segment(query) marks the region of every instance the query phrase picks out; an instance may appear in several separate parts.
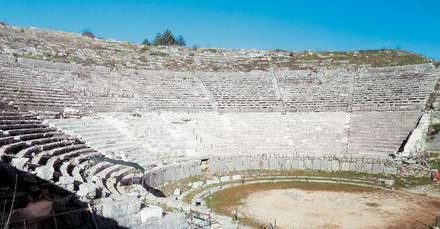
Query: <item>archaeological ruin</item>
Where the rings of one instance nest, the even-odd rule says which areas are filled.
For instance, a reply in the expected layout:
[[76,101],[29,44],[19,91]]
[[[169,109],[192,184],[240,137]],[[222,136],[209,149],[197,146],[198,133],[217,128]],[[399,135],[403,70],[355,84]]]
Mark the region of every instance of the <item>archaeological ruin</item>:
[[[209,188],[248,181],[254,175],[253,171],[278,172],[276,176],[293,171],[320,171],[324,174],[353,173],[384,177],[376,180],[328,177],[322,180],[386,187],[392,187],[395,176],[429,176],[431,169],[428,158],[440,149],[438,126],[440,119],[438,104],[440,68],[432,61],[407,52],[393,50],[326,53],[244,50],[200,49],[173,47],[151,47],[84,37],[74,34],[33,29],[22,29],[0,25],[0,149],[1,163],[0,206],[7,206],[0,223],[15,228],[44,224],[68,225],[73,228],[190,228],[196,204],[207,209],[202,198]],[[282,179],[320,179],[292,174]],[[26,208],[44,209],[37,215],[31,215]],[[217,222],[227,228],[227,220],[218,218]],[[191,196],[195,190],[202,190]]]

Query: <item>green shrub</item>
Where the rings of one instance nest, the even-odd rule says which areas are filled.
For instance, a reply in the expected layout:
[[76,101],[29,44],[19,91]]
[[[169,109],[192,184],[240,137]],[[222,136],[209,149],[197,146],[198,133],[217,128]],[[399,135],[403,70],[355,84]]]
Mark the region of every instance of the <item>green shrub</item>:
[[151,44],[151,43],[148,39],[144,39],[142,43],[144,45],[150,46]]
[[91,39],[95,38],[95,36],[91,31],[84,31],[82,34],[82,36],[90,38],[93,38]]
[[154,39],[152,43],[147,39],[144,40],[142,44],[146,45],[165,46],[186,46],[186,42],[184,38],[180,35],[176,37],[171,30],[167,29],[162,33],[158,33]]

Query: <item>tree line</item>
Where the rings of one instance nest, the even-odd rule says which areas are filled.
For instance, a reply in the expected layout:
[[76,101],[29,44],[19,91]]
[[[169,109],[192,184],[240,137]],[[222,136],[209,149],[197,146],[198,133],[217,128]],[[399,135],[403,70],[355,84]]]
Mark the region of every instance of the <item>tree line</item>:
[[[168,29],[165,30],[165,31],[161,33],[157,33],[157,34],[154,39],[150,42],[149,38],[144,39],[142,43],[143,45],[154,46],[186,46],[186,42],[183,36],[182,35],[178,35],[178,36],[174,35],[172,31]],[[82,36],[91,38],[95,38],[95,36],[89,29],[83,31]]]

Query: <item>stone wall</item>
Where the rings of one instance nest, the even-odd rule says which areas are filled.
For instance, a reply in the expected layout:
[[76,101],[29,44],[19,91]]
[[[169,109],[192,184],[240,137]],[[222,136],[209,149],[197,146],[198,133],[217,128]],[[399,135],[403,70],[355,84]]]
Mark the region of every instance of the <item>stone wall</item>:
[[[211,157],[207,162],[207,168],[209,172],[219,175],[225,175],[232,172],[238,172],[248,170],[274,170],[278,171],[301,170],[310,170],[331,172],[342,171],[346,171],[358,173],[379,174],[396,175],[399,171],[402,162],[395,161],[369,158],[331,157],[319,157],[291,155],[250,155],[246,156],[224,157]],[[180,165],[173,165],[146,173],[143,178],[144,184],[153,187],[159,187],[167,182],[179,180],[187,177],[201,175],[201,166],[200,162],[193,162],[184,166]],[[173,172],[180,172],[178,175]]]
[[188,177],[201,175],[201,168],[200,161],[192,161],[184,163],[177,163],[171,164],[154,169],[148,171],[143,175],[143,179],[142,183],[147,186],[154,187],[158,187],[168,182],[173,181],[177,181]]

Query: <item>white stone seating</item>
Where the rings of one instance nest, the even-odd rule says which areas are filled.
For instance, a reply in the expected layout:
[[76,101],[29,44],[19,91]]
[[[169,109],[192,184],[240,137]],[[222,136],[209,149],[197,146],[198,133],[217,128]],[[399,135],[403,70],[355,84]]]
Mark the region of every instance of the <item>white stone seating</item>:
[[106,179],[112,176],[113,173],[118,171],[124,168],[125,168],[125,166],[118,164],[114,164],[102,170],[94,175],[95,176],[101,178]]
[[86,118],[84,119],[78,119],[50,120],[51,125],[53,125],[70,133],[81,138],[89,146],[104,154],[115,155],[123,159],[126,157],[131,158],[140,154],[148,151],[146,148],[139,144],[139,142],[130,137],[113,125],[112,120],[107,121],[107,118],[102,118],[94,119]]
[[69,144],[71,145],[67,145],[57,148],[47,151],[42,151],[42,152],[35,155],[32,159],[32,163],[35,164],[45,164],[45,160],[48,160],[50,157],[69,152],[73,150],[82,149],[87,147],[83,144]]
[[101,196],[106,197],[110,196],[111,195],[111,191],[107,189],[106,185],[104,184],[104,180],[99,178],[96,179],[92,181],[96,182],[95,183],[97,188],[101,190]]
[[127,186],[136,183],[136,179],[137,180],[141,181],[140,180],[143,174],[139,172],[140,173],[132,172],[126,172],[128,173],[124,173],[119,176],[117,176],[117,182],[118,186]]
[[[97,152],[89,152],[91,153],[82,154],[72,158],[68,161],[64,161],[61,167],[66,168],[68,173],[76,180],[80,181],[84,181],[82,173],[86,167],[91,167],[94,162],[91,158],[96,156],[100,156],[101,154]],[[71,171],[70,173],[68,172]]]
[[125,167],[117,164],[114,164],[104,169],[97,173],[93,176],[93,180],[96,180],[97,185],[100,186],[102,185],[102,188],[110,193],[115,194],[119,194],[115,187],[116,182],[116,178],[111,178],[112,174],[113,173],[124,168]]
[[[53,107],[57,108],[68,107],[79,107],[78,102],[72,98],[72,94],[62,89],[63,85],[56,81],[61,79],[52,78],[53,74],[46,74],[39,72],[32,71],[31,68],[10,68],[5,70],[6,77],[1,77],[0,92],[0,96],[7,98],[7,99],[15,102],[13,103],[20,106],[33,107]],[[18,71],[22,69],[22,73]],[[40,70],[44,70],[44,68]]]
[[13,137],[1,137],[0,140],[0,147],[6,145],[14,143],[19,141],[19,140],[12,136]]
[[21,124],[40,124],[41,122],[41,120],[2,120],[2,118],[0,115],[0,125],[4,125]]
[[0,158],[3,155],[7,154],[11,154],[12,151],[18,151],[24,148],[29,147],[29,145],[24,142],[15,142],[15,143],[4,145],[1,147],[0,148]]
[[65,140],[68,137],[60,135],[56,135],[52,137],[46,137],[35,139],[24,141],[27,143],[31,145],[40,145],[49,143],[54,142]]
[[42,128],[24,129],[17,129],[5,131],[11,136],[22,135],[28,134],[39,133],[43,133],[56,131],[56,129],[55,128],[51,128],[45,127],[46,128]]
[[355,112],[351,114],[349,148],[350,153],[356,153],[369,155],[374,154],[379,156],[382,155],[388,155],[397,152],[403,141],[407,138],[411,131],[415,128],[419,118],[421,117],[421,112],[415,111],[401,111],[397,112]]
[[[60,169],[58,169],[62,176],[64,176],[71,177],[75,179],[75,177],[74,177],[68,173],[68,165],[70,164],[66,163],[64,163],[58,168]],[[56,169],[55,170],[56,172]]]
[[400,110],[419,110],[424,109],[426,101],[433,86],[435,76],[426,71],[414,72],[414,68],[409,70],[401,69],[398,71],[387,71],[386,68],[384,70],[372,69],[360,75],[356,80],[354,85],[353,104],[352,106],[354,111],[361,111],[370,110],[377,111]]
[[[34,68],[35,63],[25,64],[31,60],[24,59],[19,63],[14,64],[2,61],[3,66],[0,70],[0,96],[24,106],[59,109],[66,107],[89,108],[96,111],[131,111],[137,109],[145,111],[160,109],[179,111],[211,111],[216,110],[254,112],[280,111],[305,112],[320,111],[327,112],[391,110],[408,110],[421,109],[432,90],[438,76],[434,74],[432,66],[410,66],[379,68],[365,67],[358,69],[324,69],[319,67],[314,70],[286,70],[240,72],[234,67],[222,64],[220,69],[236,70],[231,72],[214,72],[207,66],[207,72],[197,72],[137,70],[117,69],[80,67],[74,64],[67,64],[62,71],[50,66],[56,63],[43,61],[45,67]],[[79,77],[71,72],[85,71],[88,77]],[[176,58],[175,61],[183,61]]]
[[97,149],[102,151],[103,152],[131,152],[140,150],[140,148],[135,146],[131,146],[131,143],[129,142],[117,142],[115,143],[108,143],[98,144],[90,143],[90,145]]
[[111,177],[115,178],[117,183],[119,183],[120,180],[127,175],[133,172],[134,170],[135,172],[135,168],[131,167],[127,167],[123,168],[111,174]]
[[108,178],[110,179],[105,179],[105,183],[104,184],[107,190],[113,195],[120,196],[122,195],[116,187],[116,179],[114,178]]
[[28,116],[22,115],[18,113],[16,114],[10,114],[0,115],[0,120],[5,121],[34,121],[38,120],[38,118],[33,116]]
[[50,132],[39,133],[31,134],[26,134],[17,136],[20,140],[25,141],[42,138],[47,138],[51,137],[60,136],[64,134],[58,131],[52,131]]
[[87,168],[86,175],[87,177],[91,177],[95,175],[101,171],[111,166],[112,166],[112,164],[108,162],[104,161],[100,161],[98,162],[97,162],[92,166],[88,169]]
[[23,129],[39,128],[43,128],[46,126],[42,124],[3,124],[5,125],[0,125],[0,129],[3,130]]
[[59,171],[59,168],[63,162],[63,161],[68,160],[72,157],[79,156],[77,155],[82,155],[90,153],[95,152],[93,149],[89,148],[81,148],[79,149],[73,150],[67,153],[61,154],[62,155],[57,155],[52,157],[46,162],[46,166],[53,167],[54,167],[55,171]]
[[69,139],[63,139],[61,140],[56,140],[46,143],[39,145],[35,145],[23,150],[18,153],[18,156],[30,155],[28,154],[33,153],[37,154],[41,152],[47,151],[62,147],[71,145],[75,143],[76,141],[77,140]]
[[88,179],[84,179],[84,176],[82,174],[84,170],[87,166],[91,166],[91,163],[93,162],[85,160],[80,163],[76,164],[70,164],[70,167],[73,167],[72,171],[72,175],[75,179],[79,181],[84,181]]
[[69,140],[64,136],[58,136],[60,137],[56,137],[42,138],[25,141],[24,142],[30,146],[30,147],[22,149],[15,154],[18,157],[30,157],[32,153],[37,153],[43,150],[49,150],[56,147],[62,146],[66,144],[70,144],[74,141],[73,140]]
[[87,139],[88,142],[101,143],[99,142],[110,141],[117,139],[126,137],[121,133],[114,132],[100,133],[88,132],[80,135],[82,138]]
[[78,155],[78,156],[71,159],[72,163],[77,164],[81,163],[81,162],[86,160],[90,160],[90,157],[97,157],[101,155],[102,156],[99,152],[94,153],[90,154]]

